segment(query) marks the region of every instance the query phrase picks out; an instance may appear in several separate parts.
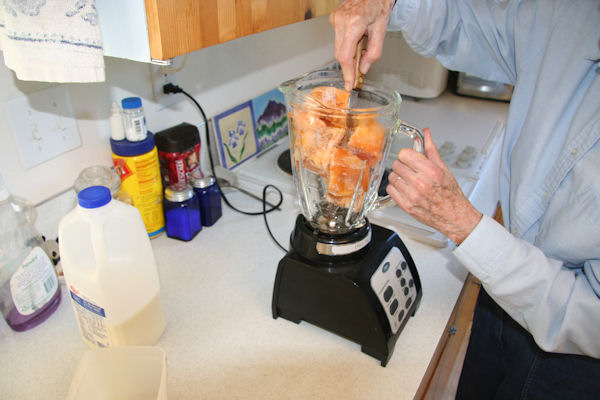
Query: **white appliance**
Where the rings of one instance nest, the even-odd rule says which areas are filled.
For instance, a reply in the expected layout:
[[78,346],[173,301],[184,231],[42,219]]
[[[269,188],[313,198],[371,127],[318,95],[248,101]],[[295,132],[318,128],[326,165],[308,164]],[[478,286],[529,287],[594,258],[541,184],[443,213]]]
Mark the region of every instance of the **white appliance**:
[[424,57],[412,50],[405,40],[401,32],[397,31],[388,31],[385,37],[381,58],[373,64],[365,78],[394,89],[402,95],[410,96],[418,98],[434,98],[438,96],[445,90],[448,80],[448,70],[441,65],[437,59]]
[[[408,122],[423,127],[430,127],[437,147],[441,149],[455,147],[454,151],[444,156],[445,161],[456,177],[465,195],[471,197],[485,167],[493,157],[499,157],[499,151],[493,151],[499,147],[504,130],[504,122],[507,110],[507,104],[460,97],[447,92],[435,99],[425,100],[403,99],[400,111],[400,117]],[[234,169],[240,181],[262,186],[269,184],[277,186],[285,195],[296,196],[296,192],[291,175],[284,172],[277,166],[277,160],[282,152],[289,148],[289,141],[286,137],[264,152]],[[445,236],[433,229],[420,223],[396,206],[377,210],[369,214],[370,221],[395,230],[404,235],[437,247],[445,247],[449,241]],[[392,146],[386,165],[390,166],[399,148],[411,145],[403,143],[403,137],[397,136]]]

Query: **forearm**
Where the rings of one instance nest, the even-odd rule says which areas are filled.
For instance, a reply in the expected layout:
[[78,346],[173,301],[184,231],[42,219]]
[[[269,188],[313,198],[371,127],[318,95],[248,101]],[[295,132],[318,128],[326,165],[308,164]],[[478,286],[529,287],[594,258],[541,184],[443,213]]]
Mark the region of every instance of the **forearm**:
[[476,228],[454,252],[459,261],[472,273],[480,279],[490,296],[514,319],[531,332],[537,343],[543,350],[564,353],[585,354],[600,359],[600,341],[597,336],[600,331],[600,300],[592,289],[587,277],[581,271],[567,268],[560,261],[546,257],[540,249],[523,240],[516,238],[489,217],[485,216]]

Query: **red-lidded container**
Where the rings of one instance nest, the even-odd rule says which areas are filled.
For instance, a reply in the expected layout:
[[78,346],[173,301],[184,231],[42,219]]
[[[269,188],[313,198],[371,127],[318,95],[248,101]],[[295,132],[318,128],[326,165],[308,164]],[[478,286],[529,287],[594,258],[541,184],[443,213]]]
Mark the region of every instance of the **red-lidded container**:
[[188,123],[182,123],[156,133],[155,137],[155,141],[158,152],[161,174],[164,188],[176,184],[188,184],[190,181],[190,173],[197,169],[197,174],[203,175],[200,166],[200,145],[201,147],[199,132],[196,126]]

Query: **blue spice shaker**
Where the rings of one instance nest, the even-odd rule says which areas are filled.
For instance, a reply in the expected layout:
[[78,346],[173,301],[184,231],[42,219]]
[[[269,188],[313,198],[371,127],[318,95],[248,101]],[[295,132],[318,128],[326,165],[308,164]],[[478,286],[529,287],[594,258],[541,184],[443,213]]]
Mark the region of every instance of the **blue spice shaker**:
[[222,215],[222,208],[220,191],[216,183],[215,178],[211,176],[203,178],[192,176],[191,183],[198,198],[200,203],[200,214],[203,227],[204,226],[212,226]]
[[200,208],[197,196],[196,196],[192,187],[187,184],[176,184],[166,188],[163,204],[165,219],[167,236],[187,241],[191,240],[202,228],[200,216]]

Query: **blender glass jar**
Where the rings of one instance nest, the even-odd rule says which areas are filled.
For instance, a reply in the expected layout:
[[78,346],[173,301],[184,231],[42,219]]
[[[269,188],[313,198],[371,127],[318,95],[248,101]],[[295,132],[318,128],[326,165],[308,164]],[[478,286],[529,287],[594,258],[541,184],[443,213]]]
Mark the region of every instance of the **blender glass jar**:
[[377,190],[383,171],[383,161],[389,150],[392,136],[401,133],[413,139],[413,149],[422,152],[424,140],[421,130],[397,118],[402,97],[395,91],[379,87],[366,80],[356,99],[352,100],[352,108],[348,108],[350,92],[344,90],[343,78],[338,71],[317,71],[284,83],[280,87],[288,104],[288,120],[292,169],[302,213],[311,226],[319,231],[337,234],[346,233],[365,225],[367,212],[392,201],[389,196],[378,197]]

